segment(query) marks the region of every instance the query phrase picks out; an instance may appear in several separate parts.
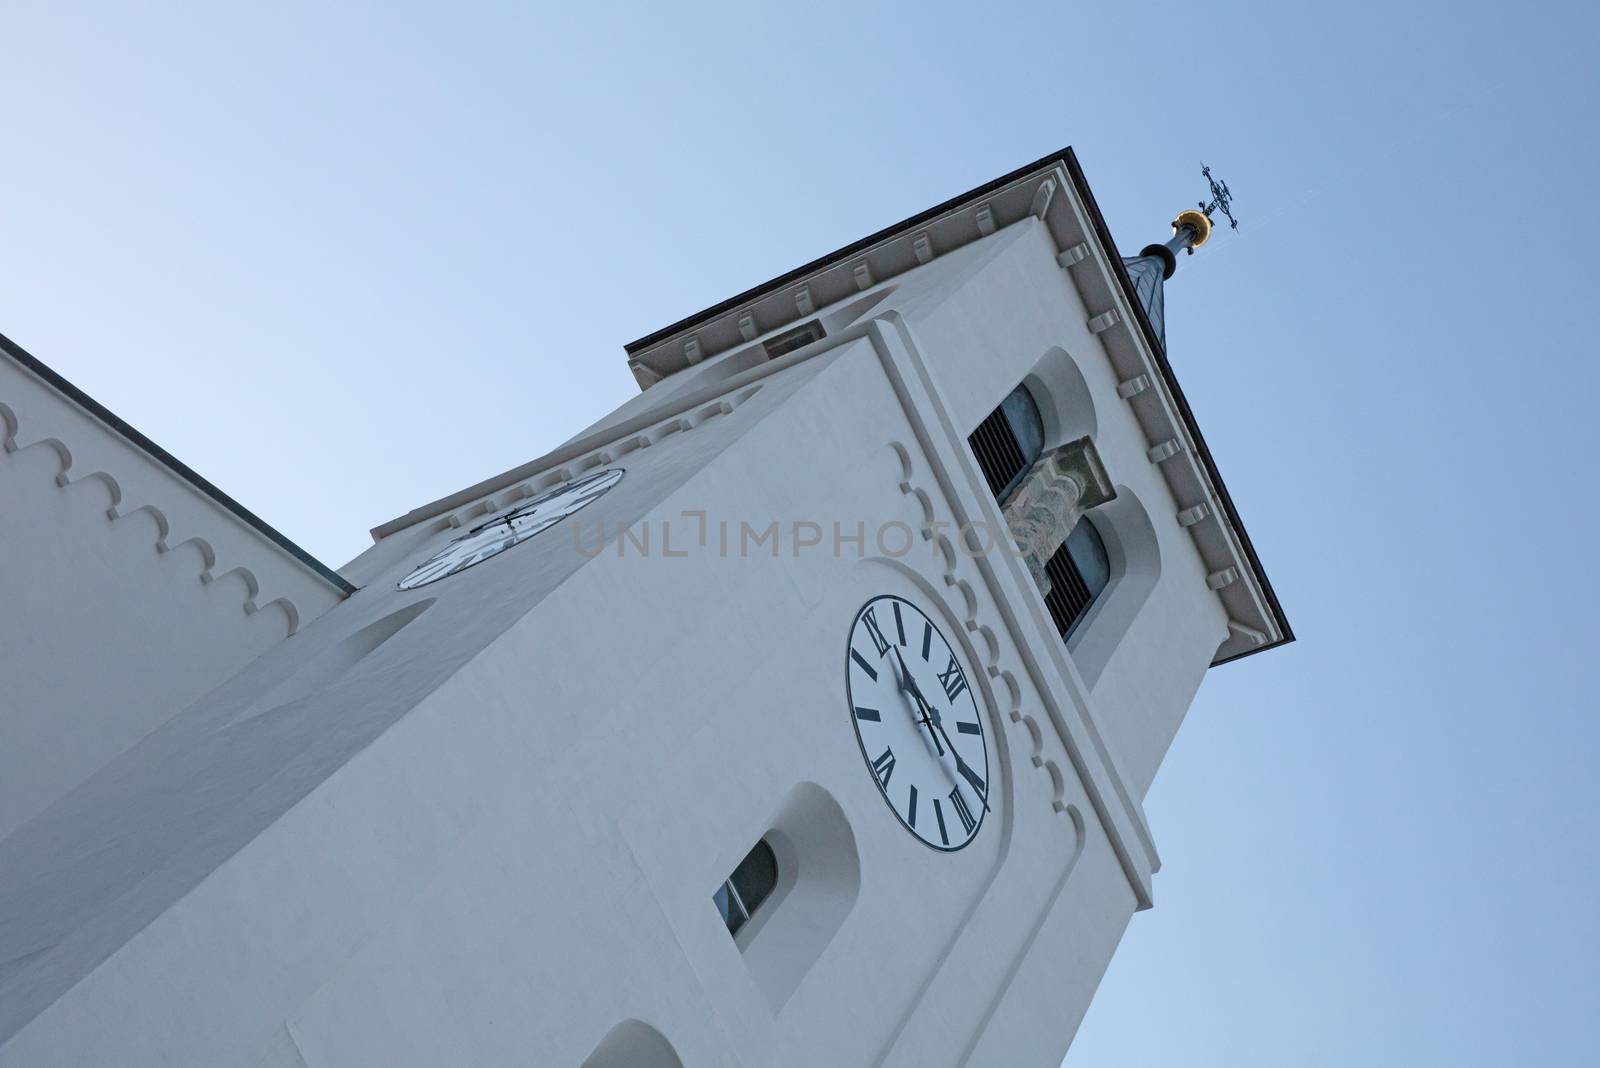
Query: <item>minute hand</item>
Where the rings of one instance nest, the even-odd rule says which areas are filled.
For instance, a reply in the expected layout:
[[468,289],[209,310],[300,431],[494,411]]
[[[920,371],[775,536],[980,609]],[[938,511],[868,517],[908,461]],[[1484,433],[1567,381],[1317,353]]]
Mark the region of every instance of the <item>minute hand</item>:
[[944,729],[941,722],[936,719],[933,724],[940,734],[944,736],[944,740],[955,760],[959,774],[965,778],[976,794],[986,812],[990,810],[987,802],[985,785],[983,781],[960,756],[948,734]]
[[[922,694],[909,670],[905,670],[902,657],[901,662],[905,680],[909,687],[909,691],[917,702],[923,714],[923,722],[935,736],[936,745],[940,736],[944,738],[944,743],[955,760],[958,772],[971,786],[986,812],[990,810],[986,797],[985,783],[977,774],[960,756],[953,742],[942,724],[942,718]],[[894,649],[896,656],[899,657],[898,649]]]

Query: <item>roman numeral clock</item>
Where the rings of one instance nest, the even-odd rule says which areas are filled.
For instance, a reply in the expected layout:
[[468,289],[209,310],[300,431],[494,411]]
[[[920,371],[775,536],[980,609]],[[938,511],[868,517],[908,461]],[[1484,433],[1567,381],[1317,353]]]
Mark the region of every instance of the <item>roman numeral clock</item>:
[[867,602],[858,612],[850,630],[846,656],[846,695],[861,751],[884,799],[904,827],[928,846],[945,851],[960,850],[977,836],[988,811],[988,763],[984,716],[953,648],[930,617],[909,600],[893,595],[880,595]]

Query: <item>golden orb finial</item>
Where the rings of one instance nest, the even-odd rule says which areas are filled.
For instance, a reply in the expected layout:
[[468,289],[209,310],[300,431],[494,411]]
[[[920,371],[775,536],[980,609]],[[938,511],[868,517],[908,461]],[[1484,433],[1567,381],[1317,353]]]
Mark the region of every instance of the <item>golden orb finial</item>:
[[1172,221],[1172,228],[1175,236],[1185,228],[1192,230],[1194,235],[1188,244],[1191,249],[1200,247],[1208,241],[1212,228],[1212,223],[1204,213],[1198,210],[1191,209],[1182,212]]

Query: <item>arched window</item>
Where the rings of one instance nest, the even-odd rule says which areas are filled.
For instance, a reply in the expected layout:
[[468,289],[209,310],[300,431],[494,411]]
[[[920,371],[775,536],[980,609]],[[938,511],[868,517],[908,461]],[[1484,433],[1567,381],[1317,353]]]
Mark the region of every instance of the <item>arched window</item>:
[[1046,563],[1045,571],[1052,585],[1045,601],[1059,634],[1065,638],[1086,613],[1094,600],[1108,585],[1110,577],[1110,562],[1104,542],[1092,523],[1086,518],[1080,520],[1067,538]]
[[581,1068],[683,1068],[683,1064],[670,1043],[657,1029],[636,1019],[630,1019],[613,1027],[589,1056],[582,1063]]
[[1044,440],[1043,422],[1036,402],[1026,388],[1018,385],[969,437],[969,442],[994,497],[1003,504],[1041,454]]
[[713,894],[713,899],[730,933],[737,933],[778,884],[778,867],[775,854],[766,841],[762,840],[750,851],[720,888]]

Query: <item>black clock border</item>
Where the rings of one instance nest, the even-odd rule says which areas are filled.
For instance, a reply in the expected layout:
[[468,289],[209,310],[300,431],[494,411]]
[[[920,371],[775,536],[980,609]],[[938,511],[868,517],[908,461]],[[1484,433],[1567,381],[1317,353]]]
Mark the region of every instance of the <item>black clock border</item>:
[[[850,681],[850,656],[854,632],[867,609],[877,602],[887,600],[899,601],[909,606],[926,620],[952,654],[956,649],[931,615],[905,596],[889,593],[881,593],[871,597],[854,612],[847,630],[844,667],[847,702],[847,711],[856,740],[869,774],[883,801],[903,828],[916,840],[934,851],[947,854],[960,851],[976,840],[984,824],[989,809],[980,805],[976,814],[977,822],[968,838],[959,845],[943,846],[931,842],[908,823],[890,798],[873,768],[871,755],[867,752],[854,710],[853,691]],[[957,665],[961,671],[982,726],[984,721],[987,701],[980,705],[977,691],[958,660]],[[988,758],[988,733],[986,729],[980,735],[984,756],[984,775],[993,787]],[[992,789],[985,795],[992,796]]]

